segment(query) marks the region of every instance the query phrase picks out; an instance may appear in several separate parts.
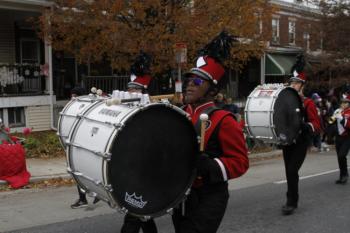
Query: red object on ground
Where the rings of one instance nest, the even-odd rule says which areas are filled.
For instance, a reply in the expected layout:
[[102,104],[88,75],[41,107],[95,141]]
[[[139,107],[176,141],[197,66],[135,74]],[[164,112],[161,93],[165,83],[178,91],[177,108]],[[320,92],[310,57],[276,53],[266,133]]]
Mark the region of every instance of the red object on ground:
[[19,188],[29,183],[29,179],[31,175],[27,170],[26,166],[25,155],[25,151],[22,145],[17,143],[15,144],[11,144],[4,142],[0,146],[0,180],[5,180],[9,183],[12,188]]

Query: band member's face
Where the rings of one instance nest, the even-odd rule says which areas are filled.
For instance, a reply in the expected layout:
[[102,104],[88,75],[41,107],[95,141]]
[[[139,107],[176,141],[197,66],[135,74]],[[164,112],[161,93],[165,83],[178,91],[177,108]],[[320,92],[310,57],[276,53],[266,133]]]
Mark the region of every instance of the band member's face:
[[142,93],[142,89],[133,88],[129,88],[127,91],[131,93]]
[[294,88],[297,92],[300,92],[302,87],[302,84],[304,83],[300,82],[299,82],[294,81],[290,82],[290,87]]
[[341,102],[341,106],[340,104],[341,109],[345,109],[349,107],[350,105],[350,103],[348,102]]
[[185,102],[188,104],[192,104],[197,103],[200,99],[206,95],[210,86],[210,85],[209,81],[207,81],[196,76],[192,77],[191,77],[186,80],[185,98]]

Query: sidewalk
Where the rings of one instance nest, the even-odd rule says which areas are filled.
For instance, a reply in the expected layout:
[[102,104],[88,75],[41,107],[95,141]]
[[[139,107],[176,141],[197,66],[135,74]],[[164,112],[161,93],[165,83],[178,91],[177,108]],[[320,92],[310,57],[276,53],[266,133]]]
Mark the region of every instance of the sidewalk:
[[[67,172],[67,168],[66,157],[60,157],[62,158],[44,159],[34,158],[26,160],[27,168],[31,174],[30,183],[33,183],[54,178],[61,178],[66,179],[72,177]],[[263,153],[257,153],[249,154],[249,158],[254,160],[257,159],[267,159],[277,157],[282,154],[281,150],[274,150],[274,151]],[[7,183],[6,181],[0,180],[0,185],[6,185]]]
[[[70,176],[67,172],[67,170],[66,157],[62,157],[60,158],[44,159],[34,158],[30,159],[26,159],[27,168],[31,175],[30,181],[31,183],[49,179],[56,178],[70,178]],[[6,185],[7,183],[6,181],[0,180],[0,185]]]

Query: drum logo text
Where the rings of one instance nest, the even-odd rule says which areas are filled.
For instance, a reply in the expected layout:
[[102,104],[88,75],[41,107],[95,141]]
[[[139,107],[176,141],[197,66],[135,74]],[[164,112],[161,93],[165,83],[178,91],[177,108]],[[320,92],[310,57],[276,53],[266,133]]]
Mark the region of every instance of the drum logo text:
[[126,192],[125,197],[125,201],[131,205],[138,208],[142,209],[148,202],[146,201],[142,201],[142,196],[137,197],[135,193],[134,193],[131,195]]
[[101,114],[113,117],[116,117],[122,112],[118,111],[117,111],[105,108],[103,108],[97,113],[100,114]]

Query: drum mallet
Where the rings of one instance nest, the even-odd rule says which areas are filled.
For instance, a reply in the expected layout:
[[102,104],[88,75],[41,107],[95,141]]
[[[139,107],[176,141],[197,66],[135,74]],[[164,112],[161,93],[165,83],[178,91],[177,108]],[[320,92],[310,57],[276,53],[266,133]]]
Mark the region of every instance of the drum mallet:
[[207,122],[209,118],[210,117],[206,114],[204,113],[200,115],[201,124],[200,137],[200,151],[203,152],[204,150],[205,134]]
[[138,102],[142,99],[138,98],[122,99],[112,98],[107,100],[105,101],[107,102],[105,102],[107,106],[115,105],[119,105],[123,103]]

